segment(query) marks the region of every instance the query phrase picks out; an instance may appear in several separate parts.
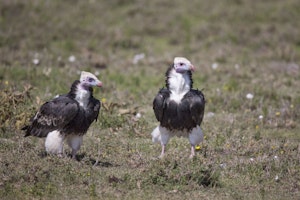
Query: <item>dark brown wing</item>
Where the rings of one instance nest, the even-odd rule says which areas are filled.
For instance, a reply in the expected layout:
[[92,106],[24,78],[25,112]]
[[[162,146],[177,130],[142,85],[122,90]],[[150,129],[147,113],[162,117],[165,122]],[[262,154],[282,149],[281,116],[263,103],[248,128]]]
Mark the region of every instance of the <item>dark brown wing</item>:
[[66,96],[60,96],[42,105],[41,107],[33,118],[30,125],[23,128],[26,132],[25,136],[33,135],[39,137],[46,137],[48,133],[54,130],[62,130],[77,114],[79,110],[79,106],[76,101]]
[[196,125],[201,125],[202,120],[203,120],[205,105],[205,99],[203,94],[201,91],[192,89],[186,94],[185,95],[182,100],[182,104],[187,105],[189,105],[190,116],[193,123],[198,124]]
[[97,120],[101,106],[101,102],[99,100],[92,97],[89,102],[88,107],[86,111],[86,117],[88,120],[89,124],[91,124],[94,120],[98,121]]
[[154,99],[153,104],[153,109],[157,120],[161,122],[163,118],[164,113],[164,109],[166,105],[166,99],[169,98],[170,94],[170,91],[168,89],[164,88],[162,88],[158,93]]

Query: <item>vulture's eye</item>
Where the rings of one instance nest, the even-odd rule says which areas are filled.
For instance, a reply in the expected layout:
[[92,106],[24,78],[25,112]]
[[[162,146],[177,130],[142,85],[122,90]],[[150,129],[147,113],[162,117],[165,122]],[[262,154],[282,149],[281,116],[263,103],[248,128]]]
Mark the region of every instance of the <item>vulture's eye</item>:
[[183,63],[179,63],[180,67],[181,66],[185,65]]
[[93,78],[88,78],[88,81],[91,82],[95,81],[95,79]]

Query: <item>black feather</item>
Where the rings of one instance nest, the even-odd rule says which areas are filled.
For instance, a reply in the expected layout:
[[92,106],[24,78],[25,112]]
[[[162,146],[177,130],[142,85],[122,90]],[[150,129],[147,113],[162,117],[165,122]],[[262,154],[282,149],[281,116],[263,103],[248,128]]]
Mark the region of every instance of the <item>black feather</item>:
[[92,93],[91,94],[87,108],[85,109],[79,105],[79,104],[75,99],[77,89],[77,85],[80,83],[77,79],[72,85],[69,94],[62,95],[47,102],[42,105],[36,114],[32,119],[30,124],[22,128],[25,132],[25,137],[32,135],[39,137],[46,137],[50,131],[59,130],[63,134],[75,134],[82,135],[86,133],[89,127],[93,121],[97,119],[101,105],[101,102],[93,97],[92,92],[93,92],[92,88],[88,90]]
[[[172,100],[170,100],[170,96],[171,92],[169,89],[169,83],[170,73],[173,69],[173,65],[166,71],[166,88],[162,88],[158,93],[154,99],[153,103],[153,107],[156,118],[160,123],[162,127],[165,127],[170,130],[187,130],[189,131],[195,127],[201,124],[203,119],[205,106],[205,99],[203,94],[200,90],[190,89],[183,97],[179,103]],[[192,88],[193,81],[192,80],[192,75],[191,71],[187,71],[188,75],[190,79],[190,88]]]

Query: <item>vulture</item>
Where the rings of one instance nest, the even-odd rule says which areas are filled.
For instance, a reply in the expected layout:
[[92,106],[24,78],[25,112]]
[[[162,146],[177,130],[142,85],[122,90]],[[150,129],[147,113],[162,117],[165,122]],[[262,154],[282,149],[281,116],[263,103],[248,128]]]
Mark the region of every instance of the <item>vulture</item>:
[[88,72],[82,71],[80,76],[80,80],[75,80],[70,89],[69,93],[62,95],[60,95],[42,105],[31,120],[29,125],[22,128],[25,132],[25,137],[29,136],[46,137],[45,142],[45,148],[47,153],[52,154],[56,154],[60,156],[64,155],[63,148],[64,139],[72,150],[72,158],[76,159],[76,154],[82,144],[83,138],[93,121],[97,120],[101,104],[99,100],[93,97],[93,86],[102,87],[102,82],[93,74]]
[[189,60],[183,57],[175,57],[172,65],[170,66],[165,75],[166,79],[165,81],[166,87],[160,89],[153,101],[153,108],[156,118],[160,123],[151,133],[153,143],[160,143],[162,147],[160,157],[164,156],[166,146],[170,138],[174,136],[183,137],[188,137],[191,147],[191,158],[195,156],[195,146],[203,141],[203,134],[200,126],[203,119],[205,106],[205,99],[203,94],[199,89],[193,89],[192,71],[194,71],[194,67]]

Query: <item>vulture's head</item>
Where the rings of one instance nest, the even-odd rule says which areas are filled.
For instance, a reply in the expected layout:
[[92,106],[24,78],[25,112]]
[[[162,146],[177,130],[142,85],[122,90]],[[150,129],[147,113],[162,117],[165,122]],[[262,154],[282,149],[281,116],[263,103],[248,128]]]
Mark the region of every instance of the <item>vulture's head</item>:
[[188,71],[194,71],[194,67],[189,60],[183,57],[176,57],[174,58],[174,62],[173,66],[176,72],[179,73],[184,73]]
[[102,82],[99,80],[98,79],[94,74],[88,72],[82,71],[81,74],[80,78],[80,82],[83,86],[87,87],[91,87],[96,86],[100,87],[102,86]]

